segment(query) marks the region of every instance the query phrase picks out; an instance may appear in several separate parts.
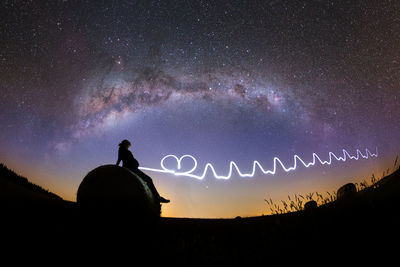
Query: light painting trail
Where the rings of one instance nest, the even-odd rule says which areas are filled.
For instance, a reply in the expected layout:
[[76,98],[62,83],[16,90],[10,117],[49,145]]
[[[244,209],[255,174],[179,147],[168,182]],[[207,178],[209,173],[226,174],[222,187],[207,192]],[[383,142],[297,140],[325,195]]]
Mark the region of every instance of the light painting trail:
[[[352,156],[347,150],[343,149],[343,156],[336,156],[333,152],[329,152],[329,160],[323,160],[315,153],[313,153],[313,160],[307,163],[297,155],[293,155],[294,165],[290,167],[286,167],[278,157],[274,157],[273,164],[273,168],[270,170],[265,170],[259,162],[260,161],[254,161],[252,171],[251,173],[242,173],[237,165],[234,161],[231,161],[229,171],[227,176],[217,174],[214,167],[211,163],[207,163],[204,168],[202,175],[196,175],[192,173],[197,169],[198,164],[195,157],[187,154],[180,157],[173,155],[167,155],[161,159],[160,166],[161,164],[161,169],[145,167],[138,167],[142,170],[164,173],[174,174],[176,176],[185,176],[195,178],[199,180],[203,180],[207,173],[208,169],[210,169],[216,179],[230,179],[232,176],[233,168],[235,168],[240,177],[254,177],[257,167],[261,170],[263,174],[268,174],[275,175],[277,170],[277,165],[279,164],[285,172],[288,172],[296,170],[298,166],[298,161],[307,168],[316,164],[317,160],[323,165],[331,165],[334,157],[338,161],[346,161],[347,159],[358,160],[361,158],[367,159],[370,157],[378,157],[378,150],[377,147],[375,153],[371,153],[368,149],[365,149],[365,156],[358,148],[356,151],[356,155]],[[182,172],[176,171],[182,169],[182,160],[189,157],[194,163],[193,167],[188,171]],[[177,164],[177,170],[170,169],[164,166],[164,161],[169,158],[172,158],[176,160]]]

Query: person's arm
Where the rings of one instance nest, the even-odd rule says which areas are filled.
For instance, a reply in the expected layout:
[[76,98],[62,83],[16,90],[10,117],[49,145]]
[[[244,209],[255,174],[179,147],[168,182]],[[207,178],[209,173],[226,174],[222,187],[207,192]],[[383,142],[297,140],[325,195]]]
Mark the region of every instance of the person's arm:
[[129,151],[130,156],[129,154],[130,161],[129,159],[130,164],[134,169],[138,169],[139,165],[139,163],[133,155],[132,152]]
[[133,164],[136,170],[137,168],[138,170],[139,164],[139,163],[136,159],[136,158],[133,157]]
[[121,153],[119,148],[118,154],[118,158],[116,164],[118,167],[121,161],[121,154],[120,156]]

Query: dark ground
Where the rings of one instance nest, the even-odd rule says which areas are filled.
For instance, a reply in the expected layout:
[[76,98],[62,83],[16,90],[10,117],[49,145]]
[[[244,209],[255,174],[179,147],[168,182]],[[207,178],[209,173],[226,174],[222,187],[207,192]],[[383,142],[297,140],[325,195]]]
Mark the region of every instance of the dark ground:
[[[1,201],[2,256],[32,254],[38,256],[30,259],[44,260],[56,257],[56,263],[68,262],[77,263],[86,260],[92,263],[109,260],[113,262],[123,261],[128,265],[134,265],[142,258],[149,264],[155,263],[162,264],[171,263],[188,266],[195,265],[273,265],[283,265],[288,262],[318,264],[353,262],[380,263],[396,259],[399,250],[400,224],[399,208],[400,202],[400,170],[380,180],[375,187],[370,187],[345,200],[338,200],[311,210],[279,215],[232,219],[201,219],[161,218],[158,223],[138,223],[123,212],[116,211],[111,214],[102,213],[92,217],[79,209],[74,202],[69,202],[50,197],[24,198],[20,196],[11,198],[0,191]],[[27,260],[24,256],[12,258],[16,261]],[[0,178],[0,188],[6,189],[4,182]]]

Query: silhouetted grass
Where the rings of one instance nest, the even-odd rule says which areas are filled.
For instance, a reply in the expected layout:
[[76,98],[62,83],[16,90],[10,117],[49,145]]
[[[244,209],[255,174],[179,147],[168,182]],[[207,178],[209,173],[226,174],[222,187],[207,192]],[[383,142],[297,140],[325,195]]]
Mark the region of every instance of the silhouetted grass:
[[[272,199],[264,199],[268,206],[268,211],[273,215],[302,211],[304,208],[304,204],[309,201],[315,201],[318,206],[324,205],[336,201],[336,191],[328,192],[328,190],[325,194],[321,194],[318,192],[312,192],[308,193],[304,196],[295,194],[292,198],[290,195],[287,196],[288,200],[281,200],[277,203],[274,203]],[[386,176],[390,175],[390,168],[388,168],[382,173],[382,177],[380,179],[376,178],[374,174],[371,175],[369,181],[365,179],[358,183],[354,183],[357,189],[357,192],[374,189],[380,186],[379,181]],[[399,155],[395,159],[392,173],[399,169]]]
[[272,215],[279,214],[302,211],[304,208],[304,204],[309,201],[315,201],[318,206],[326,204],[332,202],[336,200],[336,192],[328,192],[328,191],[324,194],[317,192],[312,192],[308,193],[304,196],[299,194],[299,195],[295,194],[294,196],[287,195],[287,200],[281,200],[279,204],[273,202],[271,198],[270,200],[264,199],[268,206],[269,206],[269,210]]

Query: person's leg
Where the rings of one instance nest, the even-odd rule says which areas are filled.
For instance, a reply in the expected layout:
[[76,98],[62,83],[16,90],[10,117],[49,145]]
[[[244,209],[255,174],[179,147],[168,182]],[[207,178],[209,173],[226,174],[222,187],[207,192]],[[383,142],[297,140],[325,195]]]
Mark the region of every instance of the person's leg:
[[168,203],[171,201],[167,199],[166,199],[159,194],[151,178],[152,177],[150,177],[141,171],[140,170],[136,170],[135,173],[144,180],[149,187],[149,188],[156,197],[161,203]]
[[159,198],[160,196],[151,178],[143,172],[139,170],[136,170],[135,173],[141,178],[145,181],[149,188],[155,196]]

